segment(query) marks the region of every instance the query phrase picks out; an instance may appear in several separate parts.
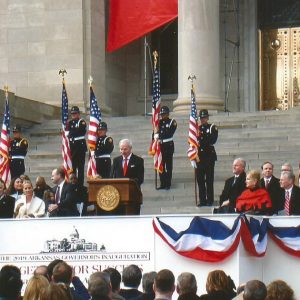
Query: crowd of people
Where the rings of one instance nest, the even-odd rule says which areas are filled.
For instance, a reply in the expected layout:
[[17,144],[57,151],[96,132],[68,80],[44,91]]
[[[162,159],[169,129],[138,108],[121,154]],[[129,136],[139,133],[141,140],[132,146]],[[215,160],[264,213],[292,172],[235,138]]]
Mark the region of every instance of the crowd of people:
[[[295,300],[294,290],[285,281],[279,280],[272,281],[267,287],[261,280],[251,280],[243,284],[236,288],[234,281],[222,270],[216,270],[209,272],[205,285],[206,293],[199,296],[197,291],[198,287],[196,276],[189,272],[184,272],[180,274],[175,283],[175,277],[172,271],[168,269],[164,269],[157,272],[149,272],[142,274],[141,270],[138,266],[133,264],[124,268],[121,275],[119,271],[114,268],[108,268],[102,271],[96,272],[88,276],[87,289],[80,279],[74,273],[72,267],[62,260],[57,259],[51,262],[48,266],[44,265],[37,267],[29,280],[25,289],[23,297],[21,297],[21,292],[23,284],[21,273],[17,267],[12,265],[4,265],[0,271],[0,300],[16,300],[20,299],[27,300],[97,300],[169,300],[177,298],[179,300],[229,300],[233,299],[256,300]],[[179,296],[174,296],[176,291]]]

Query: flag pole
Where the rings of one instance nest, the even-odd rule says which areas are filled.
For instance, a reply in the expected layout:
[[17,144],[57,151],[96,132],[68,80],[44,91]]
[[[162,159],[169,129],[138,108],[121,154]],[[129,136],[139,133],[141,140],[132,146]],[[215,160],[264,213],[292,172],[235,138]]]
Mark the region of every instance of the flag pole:
[[[197,171],[198,170],[194,169],[194,187],[195,201],[196,207],[198,204],[197,187]],[[188,79],[191,83],[191,89],[194,90],[194,80],[196,80],[196,76],[194,75],[190,75],[189,74]]]
[[[156,68],[158,59],[157,60],[158,56],[158,52],[156,50],[153,52],[154,62],[154,71],[155,69]],[[158,177],[157,175],[159,171],[158,169],[154,169],[155,173],[155,188],[157,191],[158,187],[158,183],[157,185]],[[156,129],[158,128],[153,127],[153,130],[154,134],[156,133]],[[159,142],[158,140],[157,142]]]

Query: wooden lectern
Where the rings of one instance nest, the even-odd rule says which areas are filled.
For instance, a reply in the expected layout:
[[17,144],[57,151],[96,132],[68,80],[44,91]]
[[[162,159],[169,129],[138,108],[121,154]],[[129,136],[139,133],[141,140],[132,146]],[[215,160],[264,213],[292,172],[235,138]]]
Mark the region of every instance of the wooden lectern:
[[143,202],[142,193],[139,186],[134,180],[127,178],[117,178],[115,179],[91,179],[87,181],[89,185],[88,187],[89,191],[89,202],[97,205],[97,214],[110,215],[115,215],[113,214],[122,215],[140,215],[140,206]]

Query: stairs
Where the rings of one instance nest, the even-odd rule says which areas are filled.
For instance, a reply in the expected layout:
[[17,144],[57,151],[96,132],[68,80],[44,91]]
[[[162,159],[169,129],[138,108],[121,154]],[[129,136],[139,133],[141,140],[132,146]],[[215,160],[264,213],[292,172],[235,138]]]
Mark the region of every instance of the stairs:
[[[280,167],[283,162],[288,161],[294,166],[294,171],[298,172],[300,141],[300,128],[299,123],[300,111],[297,107],[288,111],[274,111],[250,113],[218,113],[211,117],[210,121],[219,127],[219,136],[216,148],[218,160],[215,167],[215,203],[217,203],[226,178],[232,176],[231,167],[233,160],[238,157],[243,157],[247,163],[247,169],[259,169],[263,161],[271,161],[275,167],[275,175],[280,177]],[[130,117],[114,117],[104,118],[109,128],[108,134],[113,137],[115,145],[112,157],[119,155],[118,146],[119,139],[130,138],[133,143],[133,152],[143,157],[145,161],[145,181],[142,187],[144,202],[141,213],[146,214],[200,213],[211,213],[211,207],[199,208],[195,206],[194,185],[194,174],[186,154],[187,147],[188,117],[175,116],[178,126],[174,137],[175,147],[172,188],[168,191],[162,190],[157,191],[154,187],[154,180],[153,159],[147,155],[150,142],[151,132],[150,117],[134,116]],[[33,182],[38,175],[44,176],[47,183],[51,183],[50,178],[52,169],[60,165],[62,161],[61,156],[60,121],[51,120],[40,125],[36,125],[23,134],[29,139],[29,152],[26,159],[26,171]]]

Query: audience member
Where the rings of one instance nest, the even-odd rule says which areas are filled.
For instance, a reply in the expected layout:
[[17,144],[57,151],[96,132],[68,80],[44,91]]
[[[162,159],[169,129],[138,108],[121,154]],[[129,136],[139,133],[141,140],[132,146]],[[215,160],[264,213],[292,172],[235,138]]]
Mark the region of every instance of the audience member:
[[176,290],[179,295],[178,300],[198,300],[201,298],[200,297],[196,295],[197,291],[197,282],[195,277],[194,274],[188,272],[184,272],[179,275],[177,279],[177,283]]
[[175,279],[174,275],[171,271],[167,269],[163,269],[158,272],[156,277],[155,278],[153,287],[155,295],[155,299],[164,299],[171,300],[173,294],[175,290]]
[[237,212],[244,212],[258,214],[262,215],[271,214],[272,204],[270,197],[268,193],[265,189],[260,188],[260,172],[254,170],[250,170],[252,171],[247,172],[246,181],[246,185],[247,189],[237,198],[236,204],[236,208]]
[[21,178],[19,177],[15,177],[17,178],[13,178],[12,181],[11,181],[7,191],[8,194],[13,197],[17,200],[23,195],[23,182]]
[[6,189],[4,181],[1,178],[0,181],[0,218],[13,218],[15,202],[15,198],[6,194]]
[[244,288],[244,292],[243,297],[244,300],[265,300],[267,295],[267,289],[264,283],[258,280],[252,280],[247,282]]
[[157,273],[153,271],[154,272],[144,273],[142,279],[143,294],[139,296],[136,300],[154,300],[155,298],[155,294],[153,288],[154,281],[157,274]]
[[3,300],[16,300],[20,298],[21,294],[21,289],[23,285],[23,283],[21,279],[21,275],[20,268],[19,270],[16,266],[10,265],[4,265],[0,271],[0,299]]
[[299,187],[300,187],[300,162],[298,168],[298,174],[295,176],[295,180],[294,184]]
[[41,176],[37,176],[34,190],[35,196],[40,198],[44,200],[44,195],[45,191],[50,191],[52,190],[50,186],[46,184],[45,178]]
[[243,158],[238,158],[234,160],[232,167],[232,171],[234,175],[226,180],[225,183],[224,188],[220,197],[220,207],[222,207],[219,212],[230,213],[235,212],[236,202],[237,197],[246,189],[246,175],[245,171],[246,163]]
[[287,162],[284,162],[286,163],[282,164],[281,168],[281,172],[289,172],[293,173],[293,169],[291,164]]
[[130,300],[135,298],[141,295],[143,293],[138,290],[138,288],[141,282],[142,277],[142,273],[140,269],[137,265],[132,264],[124,268],[122,275],[122,281],[124,285],[124,288],[120,290],[119,294],[127,300]]
[[72,297],[69,287],[63,283],[58,283],[60,284],[55,283],[51,282],[53,283],[50,283],[48,287],[47,287],[41,292],[39,300],[74,300]]
[[229,276],[227,276],[225,272],[221,270],[214,270],[209,273],[207,279],[206,284],[206,288],[207,294],[201,295],[200,298],[202,300],[228,300],[233,299],[236,295],[234,282],[232,280]]
[[86,209],[89,203],[88,202],[88,190],[86,186],[81,185],[78,183],[78,179],[75,173],[71,173],[69,179],[71,185],[73,189],[73,192],[75,196],[75,200],[77,204],[77,208],[78,206],[81,207],[79,212],[81,216],[86,214]]
[[[58,283],[63,283],[67,285],[69,287],[72,281],[73,274],[72,273],[72,268],[68,264],[64,262],[61,262],[54,266],[53,271],[52,278],[53,282]],[[76,288],[70,288],[70,291],[72,295],[73,300],[79,300],[83,299],[75,289]]]
[[53,170],[51,180],[56,185],[53,190],[55,197],[55,203],[49,204],[48,208],[49,216],[52,217],[59,216],[57,217],[70,216],[78,216],[79,214],[77,208],[74,194],[73,189],[71,185],[65,181],[65,173],[63,168],[60,167]]
[[39,300],[40,298],[41,293],[43,293],[45,289],[49,286],[49,282],[44,276],[40,275],[35,275],[28,281],[23,298],[23,300]]
[[121,155],[113,159],[112,174],[111,178],[129,178],[135,180],[139,186],[143,183],[144,179],[144,160],[140,157],[132,153],[132,142],[128,139],[122,139],[119,143],[119,147]]
[[278,280],[271,282],[267,287],[267,295],[266,300],[295,300],[295,297],[293,289],[284,281],[282,280]]
[[267,161],[263,163],[261,167],[262,171],[262,178],[260,179],[260,183],[261,187],[266,189],[269,194],[270,197],[272,202],[272,213],[273,213],[277,214],[278,212],[282,196],[284,192],[280,185],[279,179],[277,178],[273,175],[273,171],[274,167],[272,163]]
[[88,281],[88,290],[91,297],[91,300],[110,300],[112,295],[112,289],[110,280],[110,276],[108,272],[96,272],[91,275]]
[[39,266],[35,269],[33,274],[36,276],[36,275],[40,275],[45,277],[49,282],[50,280],[50,279],[48,275],[48,267],[46,265],[43,265]]
[[300,188],[295,185],[294,184],[294,175],[293,173],[285,171],[281,173],[280,182],[280,186],[284,189],[284,193],[282,196],[280,203],[279,210],[279,214],[290,215],[300,215]]
[[43,217],[45,214],[45,204],[43,200],[35,196],[34,197],[32,183],[29,181],[24,181],[23,184],[23,190],[24,194],[15,202],[15,217],[18,218],[30,218]]
[[108,268],[103,271],[109,274],[110,275],[110,279],[112,291],[112,297],[111,295],[112,300],[124,300],[124,297],[120,296],[122,295],[119,295],[121,279],[121,275],[118,270],[117,270],[114,268]]

